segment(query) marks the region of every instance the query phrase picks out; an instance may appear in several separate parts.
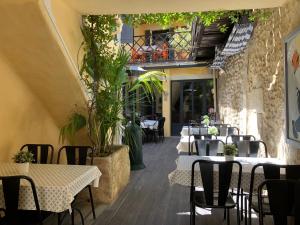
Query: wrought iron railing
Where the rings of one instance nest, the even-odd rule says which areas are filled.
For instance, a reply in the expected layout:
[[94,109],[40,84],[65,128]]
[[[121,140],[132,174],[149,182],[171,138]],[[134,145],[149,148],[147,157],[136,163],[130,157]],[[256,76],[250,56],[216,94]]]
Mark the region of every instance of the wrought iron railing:
[[150,35],[134,36],[133,43],[127,43],[123,44],[123,45],[130,55],[130,64],[149,63],[161,62],[176,61],[187,61],[191,60],[191,53],[192,49],[191,38],[191,32],[187,32],[171,32],[155,34]]

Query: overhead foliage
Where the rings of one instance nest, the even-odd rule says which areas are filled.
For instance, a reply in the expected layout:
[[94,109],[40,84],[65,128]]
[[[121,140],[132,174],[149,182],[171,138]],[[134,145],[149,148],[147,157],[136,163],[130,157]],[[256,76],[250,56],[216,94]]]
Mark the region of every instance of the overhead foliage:
[[[197,12],[193,12],[171,13],[161,13],[139,14],[132,14],[124,15],[123,18],[124,23],[135,27],[139,25],[146,24],[156,24],[160,25],[164,27],[169,27],[175,24],[181,23],[186,24],[190,24],[194,21],[196,17],[199,17],[202,22],[205,26],[209,26],[214,23],[221,19],[225,18],[229,18],[232,23],[237,23],[241,18],[245,16],[251,22],[259,20],[266,20],[269,14],[264,10],[233,10],[231,11],[219,11]],[[220,25],[219,27],[221,31],[226,31],[227,28],[226,25]]]

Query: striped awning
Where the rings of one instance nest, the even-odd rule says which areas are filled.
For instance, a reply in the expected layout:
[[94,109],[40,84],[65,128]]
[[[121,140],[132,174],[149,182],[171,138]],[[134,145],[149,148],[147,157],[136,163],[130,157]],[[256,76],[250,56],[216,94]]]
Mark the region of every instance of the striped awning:
[[215,57],[213,63],[210,67],[210,68],[215,69],[223,68],[225,63],[226,56],[222,54],[223,45],[222,47],[218,46],[216,46],[215,51]]
[[243,51],[246,47],[251,37],[253,30],[253,25],[252,23],[249,23],[245,24],[235,24],[229,37],[223,49],[221,50],[220,51],[220,47],[216,47],[215,59],[214,60],[212,66],[211,64],[211,68],[222,68],[224,65],[227,58],[228,57],[239,53]]

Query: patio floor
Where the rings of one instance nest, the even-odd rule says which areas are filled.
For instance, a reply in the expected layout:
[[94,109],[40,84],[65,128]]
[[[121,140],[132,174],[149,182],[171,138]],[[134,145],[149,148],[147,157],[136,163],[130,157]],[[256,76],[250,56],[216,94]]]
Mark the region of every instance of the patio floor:
[[[144,145],[144,162],[147,167],[143,170],[131,172],[131,179],[129,184],[115,203],[110,206],[104,205],[98,205],[96,210],[97,218],[95,221],[91,219],[90,213],[85,220],[86,224],[91,225],[189,225],[189,188],[178,185],[169,186],[168,174],[176,168],[175,160],[178,156],[176,146],[180,140],[177,136],[171,138],[166,138],[163,144],[148,143]],[[205,215],[197,216],[196,221],[196,225],[212,225],[227,224],[223,220],[223,210],[210,211],[208,210],[202,210]],[[84,214],[87,215],[90,210],[89,203],[78,204],[84,208]],[[235,211],[232,210],[231,220],[231,224],[237,224]],[[271,216],[265,219],[265,225],[272,224]],[[258,219],[254,217],[252,225],[258,224]]]
[[[144,145],[144,161],[146,166],[145,170],[135,171],[131,173],[131,180],[129,184],[118,200],[111,206],[106,209],[96,220],[95,225],[189,225],[189,188],[178,185],[169,186],[168,174],[176,168],[175,160],[178,156],[176,146],[180,139],[176,137],[166,138],[163,144],[158,144],[152,143]],[[209,215],[203,216],[196,217],[196,224],[207,225],[222,224],[223,220],[223,210],[213,211],[214,216]],[[235,214],[232,210],[231,223],[236,225]],[[258,224],[258,220],[253,218],[253,224]]]

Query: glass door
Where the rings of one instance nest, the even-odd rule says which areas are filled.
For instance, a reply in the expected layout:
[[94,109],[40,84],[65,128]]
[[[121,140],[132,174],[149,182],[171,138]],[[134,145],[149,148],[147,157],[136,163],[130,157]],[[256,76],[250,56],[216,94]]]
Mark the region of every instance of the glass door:
[[176,81],[172,81],[171,92],[171,128],[173,136],[179,136],[183,125],[187,125],[190,120],[196,120],[200,119],[202,115],[208,114],[208,109],[214,106],[212,90],[213,88],[213,79],[203,79],[199,80],[192,80]]

